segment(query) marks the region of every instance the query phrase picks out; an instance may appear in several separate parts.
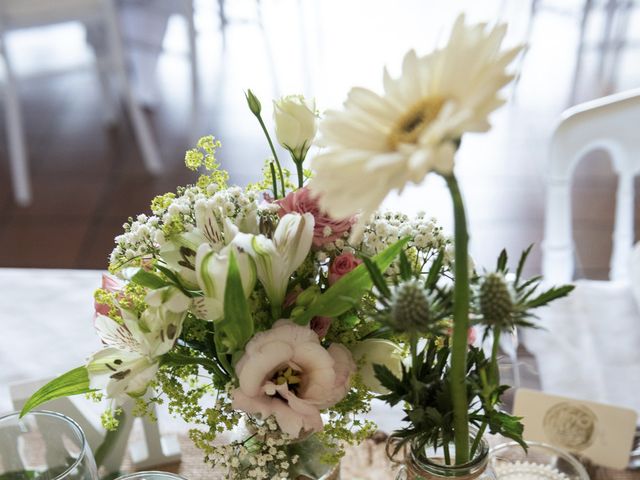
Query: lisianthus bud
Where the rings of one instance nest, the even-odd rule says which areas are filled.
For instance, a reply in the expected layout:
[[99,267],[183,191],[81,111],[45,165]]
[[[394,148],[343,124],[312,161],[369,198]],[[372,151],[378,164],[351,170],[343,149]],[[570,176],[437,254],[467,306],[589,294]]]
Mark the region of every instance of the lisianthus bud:
[[385,365],[397,378],[401,378],[402,374],[402,356],[400,346],[393,342],[385,339],[367,339],[355,344],[351,349],[354,360],[358,363],[360,376],[364,384],[370,391],[380,394],[386,394],[390,392],[385,388],[376,377],[373,365],[378,364]]
[[398,285],[393,293],[391,305],[390,320],[394,329],[404,332],[420,332],[428,330],[431,322],[430,305],[430,300],[427,292],[419,281],[415,280],[409,280]]
[[253,93],[249,88],[245,94],[248,105],[251,111],[254,115],[259,116],[261,112],[261,104],[257,97],[253,94]]
[[281,98],[280,100],[274,101],[274,114],[275,130],[278,141],[283,147],[290,151],[296,162],[302,162],[304,159],[309,148],[315,137],[317,130],[317,117],[315,111],[315,102],[306,100],[302,95],[290,95]]
[[480,310],[487,324],[506,327],[510,325],[514,306],[511,293],[503,275],[499,273],[490,273],[485,276],[480,289]]

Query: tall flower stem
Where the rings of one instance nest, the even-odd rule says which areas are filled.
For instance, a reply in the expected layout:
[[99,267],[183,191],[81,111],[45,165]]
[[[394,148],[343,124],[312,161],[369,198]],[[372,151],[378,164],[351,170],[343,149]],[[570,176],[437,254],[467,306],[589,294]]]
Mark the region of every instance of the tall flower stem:
[[455,277],[453,301],[454,320],[452,340],[450,377],[453,408],[454,439],[455,445],[455,463],[460,465],[469,461],[469,441],[468,408],[466,381],[467,340],[469,324],[469,285],[468,262],[468,236],[465,210],[462,197],[456,177],[452,174],[445,177],[453,202],[455,231],[454,235],[455,249],[455,258],[454,271]]
[[283,198],[286,195],[284,178],[281,166],[273,143],[269,133],[263,120],[260,114],[257,114],[256,116],[263,131],[267,140],[278,170],[281,183],[282,193]]

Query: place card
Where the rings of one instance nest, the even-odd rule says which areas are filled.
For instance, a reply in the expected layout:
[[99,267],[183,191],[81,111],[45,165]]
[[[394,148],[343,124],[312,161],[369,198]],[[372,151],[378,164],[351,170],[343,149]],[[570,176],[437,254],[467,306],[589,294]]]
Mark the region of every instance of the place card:
[[543,442],[585,457],[598,465],[618,469],[625,469],[628,465],[638,417],[634,410],[600,403],[563,397],[527,389],[518,389],[516,393],[513,414],[523,418],[525,440]]

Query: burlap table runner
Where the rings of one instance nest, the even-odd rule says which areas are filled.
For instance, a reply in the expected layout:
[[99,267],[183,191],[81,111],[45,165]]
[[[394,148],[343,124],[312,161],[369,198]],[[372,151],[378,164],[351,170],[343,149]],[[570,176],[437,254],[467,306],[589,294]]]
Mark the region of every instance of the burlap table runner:
[[[357,446],[349,448],[341,466],[341,480],[394,480],[396,468],[385,456],[385,438],[382,434],[374,438],[370,439]],[[223,480],[224,476],[213,471],[210,465],[204,463],[200,452],[186,436],[179,436],[179,440],[183,454],[183,459],[179,464],[162,466],[157,469],[180,474],[190,480]],[[632,471],[619,471],[586,464],[587,469],[592,480],[640,480],[640,470]]]

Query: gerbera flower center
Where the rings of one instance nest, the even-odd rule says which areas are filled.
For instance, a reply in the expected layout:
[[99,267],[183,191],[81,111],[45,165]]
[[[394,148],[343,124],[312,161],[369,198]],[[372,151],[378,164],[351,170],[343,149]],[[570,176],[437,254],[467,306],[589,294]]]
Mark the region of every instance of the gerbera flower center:
[[301,382],[300,373],[290,367],[289,367],[278,370],[275,374],[272,379],[273,383],[277,385],[282,385],[286,384],[289,390],[295,393],[299,387]]
[[391,133],[388,139],[389,146],[394,149],[401,143],[415,144],[419,136],[426,127],[436,119],[442,108],[446,98],[435,96],[425,98],[416,103],[405,113],[400,118]]

